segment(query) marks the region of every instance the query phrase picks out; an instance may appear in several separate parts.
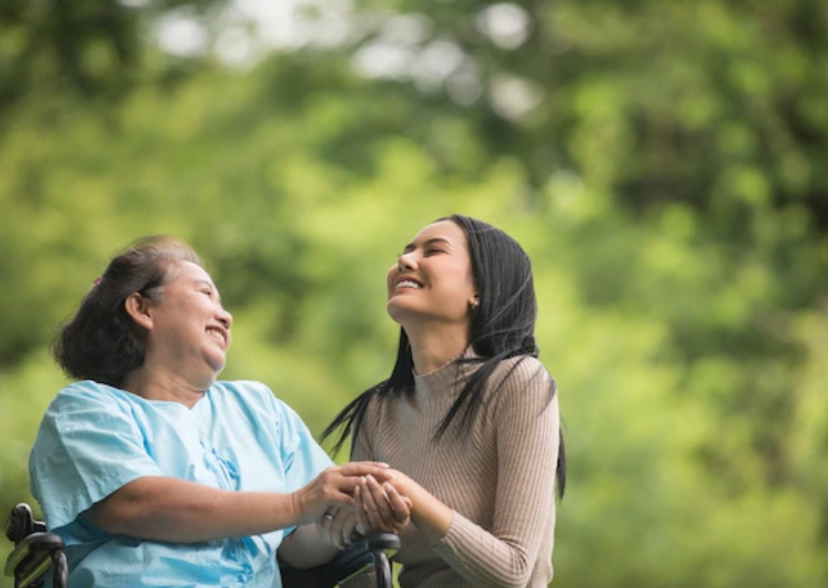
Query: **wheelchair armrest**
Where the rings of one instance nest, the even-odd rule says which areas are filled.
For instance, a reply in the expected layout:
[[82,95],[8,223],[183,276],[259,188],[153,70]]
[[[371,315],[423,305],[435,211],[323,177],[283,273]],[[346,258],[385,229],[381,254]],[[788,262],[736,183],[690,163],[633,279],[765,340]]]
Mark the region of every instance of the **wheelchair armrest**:
[[46,532],[46,527],[43,522],[35,520],[30,506],[25,503],[19,503],[13,508],[8,517],[5,524],[5,531],[6,537],[16,545],[25,537],[35,532]]
[[63,541],[58,535],[44,532],[33,532],[18,542],[15,548],[6,561],[4,572],[6,576],[14,576],[16,588],[23,588],[31,586],[40,586],[43,578],[50,568],[54,567],[54,587],[66,587],[67,568]]
[[15,548],[6,561],[4,572],[6,576],[14,576],[14,588],[33,588],[41,586],[45,575],[50,568],[54,568],[53,583],[54,588],[63,588],[67,587],[68,570],[63,541],[58,535],[47,532],[45,524],[34,519],[31,507],[25,503],[19,503],[12,510],[5,524],[5,533],[8,539],[15,544]]
[[376,570],[376,588],[391,588],[391,564],[389,560],[400,548],[400,541],[398,535],[387,533],[374,533],[353,542],[335,556],[329,565],[329,575],[338,584],[342,583],[372,567]]
[[393,534],[378,533],[369,535],[354,542],[337,554],[332,561],[327,564],[307,569],[296,569],[283,565],[281,569],[282,583],[285,588],[330,588],[341,584],[354,577],[371,569],[375,571],[375,587],[380,588],[392,588],[391,563],[389,559],[400,547],[399,538]]

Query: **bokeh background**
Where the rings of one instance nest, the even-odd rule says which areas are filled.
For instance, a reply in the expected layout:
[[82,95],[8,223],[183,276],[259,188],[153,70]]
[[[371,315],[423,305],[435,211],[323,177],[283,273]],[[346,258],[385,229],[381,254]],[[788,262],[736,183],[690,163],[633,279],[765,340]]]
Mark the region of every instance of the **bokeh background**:
[[112,253],[138,236],[167,231],[190,241],[205,258],[235,319],[235,342],[224,377],[261,379],[303,416],[316,435],[355,394],[389,374],[398,331],[384,313],[384,274],[421,225],[456,211],[488,220],[518,238],[533,259],[540,304],[538,334],[542,359],[559,382],[570,462],[569,488],[558,517],[554,586],[562,588],[820,588],[828,585],[828,78],[828,4],[820,0],[569,0],[494,3],[477,0],[1,0],[0,16],[0,514],[29,499],[26,461],[43,409],[66,380],[49,358],[48,345],[58,323],[72,313]]

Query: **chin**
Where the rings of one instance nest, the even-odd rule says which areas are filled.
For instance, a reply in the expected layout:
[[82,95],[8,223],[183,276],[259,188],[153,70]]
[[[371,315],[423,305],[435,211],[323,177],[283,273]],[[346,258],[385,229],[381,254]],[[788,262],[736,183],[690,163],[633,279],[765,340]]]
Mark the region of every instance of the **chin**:
[[399,304],[399,300],[392,299],[388,301],[386,309],[388,314],[391,319],[398,323],[400,323],[402,319],[412,314],[412,310],[404,306]]
[[219,375],[223,370],[226,364],[226,360],[223,357],[220,359],[209,360],[208,363],[213,372],[213,380],[217,379]]

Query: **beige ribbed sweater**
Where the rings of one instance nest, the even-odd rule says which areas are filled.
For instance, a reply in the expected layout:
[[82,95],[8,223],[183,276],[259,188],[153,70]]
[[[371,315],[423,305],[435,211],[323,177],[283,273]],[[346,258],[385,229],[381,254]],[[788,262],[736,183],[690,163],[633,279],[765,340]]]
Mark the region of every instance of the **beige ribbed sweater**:
[[553,546],[555,518],[554,483],[559,447],[559,414],[557,396],[549,403],[550,376],[540,362],[531,357],[524,359],[496,394],[492,394],[517,359],[503,361],[490,379],[482,407],[470,430],[456,435],[459,419],[455,419],[444,437],[434,442],[434,432],[461,390],[465,377],[480,365],[451,363],[425,376],[415,376],[415,392],[411,397],[372,398],[351,459],[383,461],[405,473],[455,511],[448,535],[431,545],[412,523],[400,534],[402,547],[395,559],[403,565],[398,578],[402,588],[512,587],[545,588],[552,577],[551,557]]

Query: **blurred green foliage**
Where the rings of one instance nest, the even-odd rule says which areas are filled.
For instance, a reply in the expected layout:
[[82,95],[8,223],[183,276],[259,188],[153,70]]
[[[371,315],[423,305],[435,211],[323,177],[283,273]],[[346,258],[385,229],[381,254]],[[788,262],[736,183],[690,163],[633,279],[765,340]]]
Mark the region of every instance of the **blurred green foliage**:
[[[389,374],[398,331],[384,313],[384,273],[419,227],[445,214],[461,212],[490,221],[516,236],[533,258],[541,312],[538,331],[542,359],[559,382],[572,473],[557,527],[554,585],[564,587],[815,588],[827,585],[828,515],[828,238],[828,6],[816,1],[643,0],[501,4],[407,0],[356,3],[350,16],[363,27],[331,49],[312,44],[272,54],[251,69],[229,69],[209,51],[190,57],[167,56],[154,42],[154,24],[167,13],[188,8],[210,31],[220,28],[222,3],[77,1],[69,2],[6,2],[0,10],[0,313],[0,512],[28,499],[26,461],[42,412],[65,380],[48,356],[48,342],[117,249],[141,235],[168,231],[185,238],[203,254],[235,319],[235,341],[224,377],[261,379],[301,414],[316,433],[358,392]],[[404,50],[410,67],[388,74],[361,75],[374,57]]]

